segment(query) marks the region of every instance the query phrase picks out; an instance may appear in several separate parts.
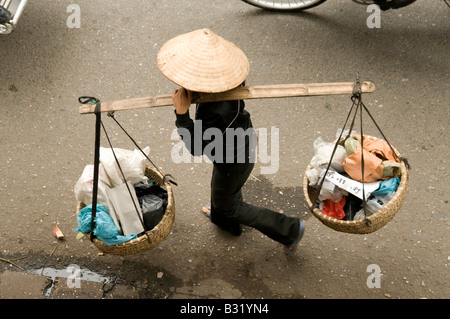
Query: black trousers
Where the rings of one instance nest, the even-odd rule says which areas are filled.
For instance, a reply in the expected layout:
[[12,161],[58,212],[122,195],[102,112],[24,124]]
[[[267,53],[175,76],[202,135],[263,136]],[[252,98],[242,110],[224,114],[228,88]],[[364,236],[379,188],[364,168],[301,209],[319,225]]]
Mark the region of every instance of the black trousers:
[[298,235],[299,227],[299,219],[282,214],[268,209],[255,206],[244,202],[241,189],[248,178],[254,166],[254,163],[214,163],[211,182],[211,222],[223,229],[235,235],[240,235],[242,231],[241,225],[245,225],[256,229],[272,239],[284,245],[288,245],[294,242]]

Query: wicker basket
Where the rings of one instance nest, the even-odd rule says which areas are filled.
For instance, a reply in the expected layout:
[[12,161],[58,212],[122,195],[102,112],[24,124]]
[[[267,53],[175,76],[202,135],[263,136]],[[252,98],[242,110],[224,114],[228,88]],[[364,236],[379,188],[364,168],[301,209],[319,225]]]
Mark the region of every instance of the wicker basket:
[[[325,225],[337,231],[355,234],[366,234],[374,232],[385,226],[389,222],[390,222],[401,207],[406,196],[409,176],[407,168],[403,160],[401,163],[401,170],[400,183],[398,188],[391,200],[379,210],[366,218],[371,222],[368,223],[365,219],[348,221],[344,220],[339,220],[324,214],[317,208],[311,209],[312,214],[317,218]],[[303,191],[308,207],[312,208],[313,206],[312,200],[314,200],[316,193],[316,188],[309,186],[309,182],[306,173],[303,180]],[[311,165],[308,165],[306,172],[311,169]]]
[[[160,222],[151,230],[132,240],[113,246],[107,245],[97,238],[92,239],[93,244],[101,251],[109,254],[122,256],[140,253],[153,248],[156,246],[169,235],[175,218],[175,209],[174,198],[172,188],[170,183],[166,182],[162,185],[163,180],[163,176],[153,168],[146,166],[145,175],[157,185],[165,186],[168,196],[168,204],[164,215]],[[78,212],[87,205],[78,201],[77,212]],[[90,234],[84,234],[89,238],[90,238]]]

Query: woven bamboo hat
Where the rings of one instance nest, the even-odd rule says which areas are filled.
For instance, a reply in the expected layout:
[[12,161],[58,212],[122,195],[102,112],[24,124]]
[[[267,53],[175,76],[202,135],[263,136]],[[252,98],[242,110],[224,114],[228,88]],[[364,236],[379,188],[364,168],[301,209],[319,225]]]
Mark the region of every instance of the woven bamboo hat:
[[158,68],[169,80],[191,91],[199,92],[214,93],[227,91],[240,85],[245,80],[249,73],[249,62],[243,51],[234,44],[217,35],[208,29],[201,29],[180,35],[166,42],[159,51],[157,59]]

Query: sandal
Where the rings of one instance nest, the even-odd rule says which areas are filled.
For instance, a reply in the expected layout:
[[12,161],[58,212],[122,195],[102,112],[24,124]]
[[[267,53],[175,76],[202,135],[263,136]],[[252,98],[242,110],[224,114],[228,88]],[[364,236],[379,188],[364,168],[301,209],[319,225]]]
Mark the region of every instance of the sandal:
[[283,247],[283,254],[288,255],[288,256],[293,254],[295,252],[299,242],[301,239],[304,233],[305,229],[305,222],[303,221],[301,221],[299,227],[299,231],[297,239],[291,244]]
[[206,217],[210,218],[211,210],[211,205],[210,203],[208,204],[203,207],[202,207],[201,211]]

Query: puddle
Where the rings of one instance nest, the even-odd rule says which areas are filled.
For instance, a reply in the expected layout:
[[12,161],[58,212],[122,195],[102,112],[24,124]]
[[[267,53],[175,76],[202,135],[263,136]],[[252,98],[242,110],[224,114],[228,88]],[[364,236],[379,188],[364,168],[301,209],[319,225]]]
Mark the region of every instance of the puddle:
[[88,269],[82,268],[76,265],[71,265],[65,269],[58,269],[47,267],[27,271],[27,273],[34,274],[51,278],[52,282],[50,286],[47,289],[44,294],[45,297],[49,297],[55,282],[56,278],[65,278],[69,281],[70,280],[74,281],[79,280],[84,281],[97,282],[106,284],[115,282],[115,278],[103,276],[96,273]]

